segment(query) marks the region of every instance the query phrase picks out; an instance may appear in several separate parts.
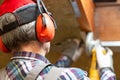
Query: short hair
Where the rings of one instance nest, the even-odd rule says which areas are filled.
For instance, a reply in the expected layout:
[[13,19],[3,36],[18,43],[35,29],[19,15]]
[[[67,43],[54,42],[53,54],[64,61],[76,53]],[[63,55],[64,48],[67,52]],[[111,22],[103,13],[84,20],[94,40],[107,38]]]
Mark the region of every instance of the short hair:
[[[35,22],[37,21],[33,21],[31,22],[30,22],[21,26],[19,26],[16,28],[6,33],[1,36],[2,38],[2,40],[6,47],[10,50],[18,48],[20,44],[22,44],[33,40],[37,40],[35,30]],[[15,15],[14,15],[10,13],[8,13],[4,14],[4,15],[0,17],[0,27],[2,30],[2,27],[1,26],[6,25],[6,24],[14,22],[16,20]],[[9,27],[11,27],[10,25]]]

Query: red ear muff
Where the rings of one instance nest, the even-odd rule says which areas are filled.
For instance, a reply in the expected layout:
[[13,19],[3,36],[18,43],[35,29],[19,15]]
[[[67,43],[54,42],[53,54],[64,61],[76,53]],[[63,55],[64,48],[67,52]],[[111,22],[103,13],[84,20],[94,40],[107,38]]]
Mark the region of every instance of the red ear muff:
[[52,21],[50,16],[48,14],[44,13],[42,14],[41,14],[37,17],[36,24],[36,33],[37,37],[40,42],[47,42],[51,41],[54,37],[55,33],[55,29],[53,21]]
[[0,51],[7,53],[9,52],[9,51],[4,44],[1,37],[0,38]]

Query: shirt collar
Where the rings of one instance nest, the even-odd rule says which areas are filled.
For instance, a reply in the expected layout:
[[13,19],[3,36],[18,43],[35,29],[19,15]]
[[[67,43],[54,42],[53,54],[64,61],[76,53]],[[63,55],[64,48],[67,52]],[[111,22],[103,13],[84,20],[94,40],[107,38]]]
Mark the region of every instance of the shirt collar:
[[42,61],[46,63],[50,63],[48,59],[41,55],[31,52],[27,52],[23,51],[24,52],[15,52],[13,57],[11,58],[12,60],[19,59],[32,60],[38,60]]

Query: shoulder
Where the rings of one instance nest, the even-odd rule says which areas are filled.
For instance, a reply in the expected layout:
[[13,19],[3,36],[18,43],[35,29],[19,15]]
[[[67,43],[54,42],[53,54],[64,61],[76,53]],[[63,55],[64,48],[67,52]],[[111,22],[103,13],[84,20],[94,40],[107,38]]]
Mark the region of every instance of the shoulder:
[[64,79],[69,78],[68,80],[70,79],[71,80],[85,80],[83,79],[88,80],[89,80],[87,76],[87,72],[79,68],[65,68],[63,72],[61,73],[60,78],[66,78]]

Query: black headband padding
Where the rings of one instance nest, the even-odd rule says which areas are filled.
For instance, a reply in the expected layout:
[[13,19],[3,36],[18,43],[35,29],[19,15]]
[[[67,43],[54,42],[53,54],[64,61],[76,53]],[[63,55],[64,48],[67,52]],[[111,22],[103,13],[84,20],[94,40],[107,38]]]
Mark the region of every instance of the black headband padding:
[[[18,25],[18,22],[16,21],[14,22],[13,22],[9,24],[4,26],[3,29],[0,29],[0,35],[4,35],[3,34],[16,28],[16,25]],[[11,27],[10,28],[10,26],[11,26]]]

